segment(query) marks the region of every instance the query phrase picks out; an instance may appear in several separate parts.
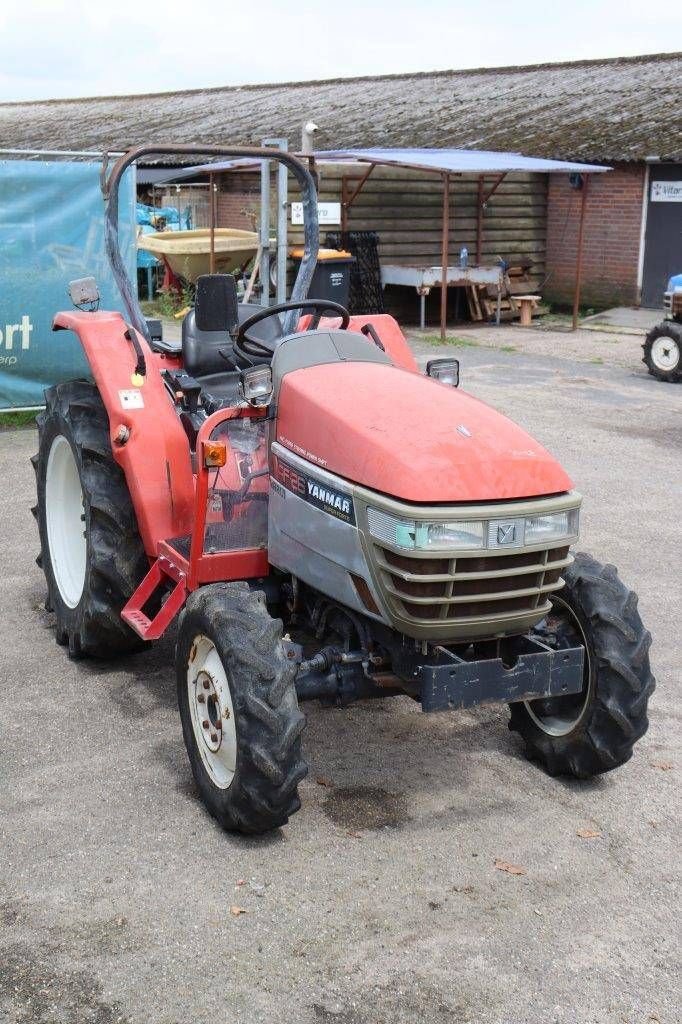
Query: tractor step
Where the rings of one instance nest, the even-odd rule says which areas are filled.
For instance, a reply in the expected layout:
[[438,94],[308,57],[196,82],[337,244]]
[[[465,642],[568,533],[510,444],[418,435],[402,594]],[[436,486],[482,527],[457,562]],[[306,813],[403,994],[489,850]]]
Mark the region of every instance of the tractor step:
[[[142,639],[150,641],[160,638],[184,604],[187,595],[186,576],[165,557],[159,556],[121,612],[121,617]],[[154,617],[150,619],[143,609],[157,591],[161,592],[167,588],[170,582],[173,586]]]

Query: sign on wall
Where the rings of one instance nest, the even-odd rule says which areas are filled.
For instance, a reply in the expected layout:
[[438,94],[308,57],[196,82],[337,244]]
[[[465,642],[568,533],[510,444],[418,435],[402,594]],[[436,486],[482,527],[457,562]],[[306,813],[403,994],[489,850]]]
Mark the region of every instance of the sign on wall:
[[651,202],[682,202],[682,181],[668,181],[660,180],[651,182]]
[[[340,225],[341,221],[341,202],[318,202],[318,218],[320,226]],[[292,225],[301,225],[304,223],[303,212],[303,203],[294,201],[291,205],[291,221]]]
[[[78,339],[68,331],[51,332],[52,319],[57,311],[72,308],[67,290],[69,281],[94,275],[99,287],[102,308],[123,310],[122,301],[113,279],[104,248],[104,206],[99,182],[100,162],[28,161],[0,160],[0,410],[44,405],[43,391],[47,386],[90,373]],[[119,213],[121,248],[131,279],[136,282],[135,247],[135,199],[134,172],[127,171],[121,184]]]

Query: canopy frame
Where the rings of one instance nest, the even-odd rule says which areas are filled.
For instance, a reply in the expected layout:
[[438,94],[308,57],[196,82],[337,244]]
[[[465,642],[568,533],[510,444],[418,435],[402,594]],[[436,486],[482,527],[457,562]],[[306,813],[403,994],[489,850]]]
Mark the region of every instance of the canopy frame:
[[[394,166],[413,167],[422,171],[441,174],[443,195],[441,230],[441,266],[442,272],[440,306],[440,337],[443,342],[446,338],[447,300],[448,291],[447,270],[449,259],[450,182],[451,176],[461,177],[464,172],[444,170],[413,164],[358,157],[358,162],[370,161],[368,168],[361,176],[343,174],[341,180],[341,231],[347,231],[350,210],[376,166]],[[580,173],[582,180],[575,268],[574,289],[571,331],[577,330],[578,324],[582,277],[585,217],[589,175],[587,165]],[[483,222],[486,205],[511,171],[504,170],[498,173],[489,188],[485,191],[486,174],[480,171],[477,176],[476,261],[479,266],[482,258]],[[319,154],[309,155],[311,171],[319,159]],[[499,326],[499,303],[496,322]],[[553,173],[545,170],[536,173]],[[351,183],[357,183],[352,190]]]
[[[476,256],[477,265],[481,263],[485,207],[509,173],[561,173],[580,176],[581,196],[575,264],[572,329],[577,330],[581,295],[586,212],[589,174],[609,171],[611,167],[529,157],[516,153],[481,152],[472,150],[436,150],[412,149],[361,150],[347,149],[295,154],[300,159],[306,159],[315,182],[319,181],[316,164],[349,162],[369,165],[363,173],[341,174],[341,230],[347,231],[351,209],[376,166],[394,166],[438,174],[442,180],[443,202],[441,238],[442,279],[441,283],[440,328],[441,340],[446,338],[447,292],[447,269],[449,258],[450,185],[452,176],[474,175],[478,178],[477,197]],[[189,168],[168,179],[173,180],[202,173],[215,173],[250,164],[248,160],[240,159],[224,164],[211,164]],[[486,192],[486,178],[496,175]],[[496,320],[499,325],[499,301]]]

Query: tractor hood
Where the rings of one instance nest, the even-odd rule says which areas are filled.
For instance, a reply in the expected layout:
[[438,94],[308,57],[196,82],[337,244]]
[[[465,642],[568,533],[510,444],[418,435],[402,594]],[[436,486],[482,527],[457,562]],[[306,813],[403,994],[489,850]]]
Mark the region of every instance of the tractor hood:
[[345,479],[402,500],[418,503],[476,502],[526,498],[569,491],[573,483],[553,457],[517,425],[467,393],[436,382],[424,376],[391,365],[348,361],[306,367],[287,373],[282,380],[277,411],[277,440],[287,449]]

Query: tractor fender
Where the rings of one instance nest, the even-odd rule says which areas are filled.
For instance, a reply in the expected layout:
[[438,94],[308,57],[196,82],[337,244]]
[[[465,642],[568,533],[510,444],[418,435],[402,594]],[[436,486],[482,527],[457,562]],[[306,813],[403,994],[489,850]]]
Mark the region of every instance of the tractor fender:
[[[163,382],[160,371],[177,366],[177,360],[153,352],[144,337],[127,324],[119,312],[58,312],[53,321],[53,330],[70,330],[78,336],[108,415],[111,446],[114,458],[124,472],[146,553],[151,557],[156,557],[160,541],[191,533],[194,510],[194,484],[188,440]],[[146,361],[146,375],[141,386],[135,376],[137,357],[134,346],[125,336],[126,330],[134,334]]]

